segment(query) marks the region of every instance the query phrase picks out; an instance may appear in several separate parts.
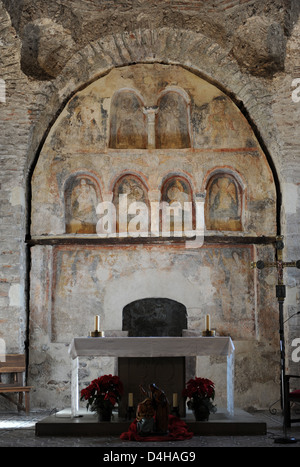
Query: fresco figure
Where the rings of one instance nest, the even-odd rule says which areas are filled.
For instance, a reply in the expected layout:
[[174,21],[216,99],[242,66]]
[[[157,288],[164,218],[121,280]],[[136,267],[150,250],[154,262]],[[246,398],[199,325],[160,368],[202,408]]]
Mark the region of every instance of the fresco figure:
[[95,188],[90,180],[83,178],[76,179],[73,185],[67,205],[67,211],[66,215],[67,221],[67,233],[96,233],[96,225],[97,219],[96,215],[97,199]]
[[169,148],[169,149],[176,148],[180,149],[190,147],[190,139],[188,121],[188,113],[187,104],[184,99],[179,93],[171,91],[162,96],[159,102],[159,110],[156,119],[156,148],[160,149]]
[[110,141],[109,145],[111,148],[122,149],[143,149],[147,148],[146,118],[143,112],[143,107],[142,103],[136,94],[132,91],[122,90],[115,95],[112,100],[110,127]]
[[226,230],[233,231],[242,230],[241,217],[241,205],[240,194],[236,183],[233,178],[222,174],[213,178],[209,183],[207,189],[205,216],[205,225],[208,230]]

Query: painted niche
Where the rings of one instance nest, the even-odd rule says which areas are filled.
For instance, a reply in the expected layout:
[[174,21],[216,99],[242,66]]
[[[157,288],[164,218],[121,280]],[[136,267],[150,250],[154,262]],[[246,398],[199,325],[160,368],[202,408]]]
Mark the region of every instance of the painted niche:
[[187,148],[191,146],[190,141],[189,122],[188,99],[183,97],[178,91],[165,91],[158,99],[157,105],[151,106],[145,106],[141,98],[133,90],[120,90],[115,93],[112,100],[110,123],[110,138],[109,147],[117,149],[138,149],[155,148],[160,149]]
[[[162,210],[161,213],[161,229],[163,233],[167,231],[170,226],[170,234],[177,232],[181,236],[182,234],[190,232],[194,227],[194,211],[192,191],[190,185],[187,180],[182,177],[174,176],[165,181],[162,187],[161,197],[161,201],[166,203],[167,209],[169,209],[169,214]],[[168,222],[165,226],[164,222]]]
[[229,231],[242,231],[242,188],[235,178],[231,174],[219,173],[214,175],[209,179],[206,190],[205,217],[206,230]]
[[116,93],[112,99],[110,129],[110,147],[118,149],[133,149],[131,148],[143,149],[147,148],[147,140],[146,117],[143,111],[143,104],[141,100],[134,91],[122,90]]
[[140,180],[138,176],[130,174],[122,175],[113,187],[113,203],[116,209],[116,233],[129,232],[131,236],[138,236],[143,233],[147,236],[149,225],[149,217],[150,213],[147,188],[144,183]]
[[156,148],[178,148],[178,149],[190,147],[189,121],[188,116],[188,103],[178,92],[170,91],[162,96],[159,100],[156,121]]
[[97,205],[100,200],[100,193],[96,181],[91,177],[86,174],[82,174],[71,177],[67,182],[65,189],[65,215],[66,233],[75,233],[92,234],[96,233],[96,222],[97,224],[96,209]]

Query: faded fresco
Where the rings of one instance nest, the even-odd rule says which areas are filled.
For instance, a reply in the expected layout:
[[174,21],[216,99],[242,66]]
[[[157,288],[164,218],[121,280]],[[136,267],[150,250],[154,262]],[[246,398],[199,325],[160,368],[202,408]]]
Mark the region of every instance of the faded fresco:
[[[77,228],[71,199],[62,205],[66,181],[75,173],[88,174],[92,172],[100,181],[104,196],[108,199],[112,192],[111,181],[120,178],[124,172],[140,174],[143,180],[147,180],[149,193],[158,192],[167,174],[185,173],[192,182],[193,190],[189,195],[194,202],[196,196],[206,194],[206,221],[207,231],[233,231],[251,235],[271,235],[276,229],[276,206],[275,191],[272,174],[265,157],[247,121],[230,99],[215,87],[189,72],[180,68],[161,65],[136,65],[114,70],[90,85],[71,99],[53,127],[46,141],[33,176],[32,235],[96,233],[88,220],[89,226]],[[244,181],[242,192],[238,183],[230,176],[234,172],[238,172]],[[207,185],[211,173],[219,171],[224,175]],[[91,193],[94,189],[92,182],[86,182]],[[67,222],[62,225],[62,213]]]
[[[112,250],[107,248],[83,247],[61,247],[53,249],[53,269],[50,280],[53,285],[52,300],[46,308],[51,309],[52,342],[68,342],[74,334],[80,336],[88,335],[95,314],[101,315],[102,325],[107,329],[122,329],[123,309],[133,298],[160,297],[172,298],[186,305],[189,329],[203,329],[206,313],[210,313],[212,325],[220,335],[230,335],[235,339],[254,338],[256,334],[255,297],[253,286],[253,273],[248,266],[252,255],[252,247],[206,247],[193,253],[183,250],[166,250],[162,258],[158,247],[148,249],[142,253],[137,248]],[[34,280],[34,288],[38,291],[43,289],[42,278]],[[152,276],[157,271],[159,280],[152,283],[153,279],[149,281],[149,266]],[[187,299],[186,295],[188,290],[195,291]],[[109,295],[111,290],[115,291],[111,301]]]
[[101,120],[100,115],[100,103],[96,96],[92,95],[88,95],[86,96],[76,96],[71,100],[66,109],[66,114],[62,120],[60,125],[55,130],[51,138],[51,144],[52,148],[60,151],[62,146],[73,146],[74,144],[83,151],[87,148],[97,149],[101,143],[103,136],[100,129],[100,124]]
[[96,211],[97,205],[100,200],[98,200],[96,185],[90,179],[83,176],[78,176],[74,178],[72,177],[65,192],[65,205],[66,227],[66,233],[96,233],[96,226],[97,220]]
[[207,188],[205,216],[206,224],[206,228],[210,230],[229,231],[238,231],[242,230],[242,221],[241,217],[242,211],[242,203],[241,194],[237,182],[229,175],[220,174],[213,177],[210,181]]
[[112,100],[110,123],[110,147],[118,149],[130,149],[147,148],[147,137],[146,118],[143,112],[143,107],[142,103],[138,97],[134,92],[125,90],[116,93]]
[[178,149],[190,147],[189,121],[187,104],[182,96],[175,92],[168,92],[162,96],[159,102],[156,120],[156,148],[169,148]]
[[[256,257],[255,237],[264,238],[276,235],[276,191],[272,171],[250,125],[231,99],[219,89],[180,66],[155,64],[137,64],[131,66],[116,68],[72,96],[50,130],[36,164],[32,178],[31,220],[30,233],[34,244],[31,248],[30,297],[31,371],[39,375],[41,366],[44,374],[37,390],[38,397],[44,400],[47,394],[60,390],[56,381],[66,380],[71,370],[66,348],[74,336],[89,336],[96,314],[101,316],[101,327],[106,332],[121,333],[123,308],[130,303],[147,298],[165,298],[179,302],[187,308],[187,330],[202,334],[207,312],[211,317],[211,324],[220,336],[232,336],[237,350],[237,384],[242,388],[258,379],[251,354],[268,355],[268,363],[278,347],[277,320],[269,285],[274,278],[268,277],[259,283],[249,265]],[[127,241],[127,233],[140,233],[149,227],[151,204],[191,203],[193,227],[195,221],[194,210],[200,200],[205,201],[205,242],[203,247],[186,248],[185,238],[179,241],[174,233],[186,231],[185,218],[171,218],[168,236],[158,218],[158,239],[152,235]],[[111,203],[118,214],[125,194],[128,207],[135,201],[134,210],[120,219],[118,215],[114,238],[99,238],[97,231],[99,202]],[[205,377],[212,373],[219,389],[223,387],[219,359],[204,357]],[[109,373],[117,370],[108,359],[100,364]],[[83,378],[90,378],[89,366],[81,368]],[[272,256],[272,248],[264,245],[264,252]],[[142,215],[142,205],[148,209],[146,217]],[[100,368],[95,364],[95,373]]]
[[[161,200],[170,206],[170,233],[175,231],[184,232],[191,231],[195,224],[194,220],[193,199],[191,189],[187,181],[180,177],[172,177],[165,182],[162,188]],[[165,232],[166,228],[161,221],[161,229]],[[189,206],[189,211],[187,210],[187,206]],[[187,215],[183,216],[186,211]],[[171,206],[175,206],[173,210]]]
[[[113,190],[113,203],[116,209],[116,232],[126,232],[130,231],[131,225],[136,220],[137,224],[139,221],[137,212],[138,213],[141,208],[139,203],[142,203],[142,209],[144,206],[149,214],[149,206],[147,190],[143,183],[138,177],[131,175],[123,175],[116,183]],[[148,229],[149,218],[147,214],[145,226],[141,225],[135,227],[137,228],[144,229],[147,233]],[[126,221],[122,223],[124,212],[127,212]]]

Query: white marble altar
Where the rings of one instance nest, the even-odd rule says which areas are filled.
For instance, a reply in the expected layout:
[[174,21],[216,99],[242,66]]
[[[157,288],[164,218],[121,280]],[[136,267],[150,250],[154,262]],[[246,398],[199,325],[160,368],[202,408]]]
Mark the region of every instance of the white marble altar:
[[232,417],[234,414],[234,367],[235,347],[230,337],[87,337],[79,337],[72,340],[69,349],[69,354],[72,360],[71,402],[71,407],[72,417],[77,417],[79,405],[78,366],[80,357],[86,357],[90,356],[101,357],[107,356],[114,357],[169,357],[184,356],[188,357],[192,356],[196,357],[214,355],[227,355],[227,411]]

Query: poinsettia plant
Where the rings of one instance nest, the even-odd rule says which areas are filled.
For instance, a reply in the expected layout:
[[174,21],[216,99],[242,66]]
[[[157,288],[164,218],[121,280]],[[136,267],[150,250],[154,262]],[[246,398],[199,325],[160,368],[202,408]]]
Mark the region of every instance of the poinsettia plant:
[[107,375],[104,375],[94,380],[85,388],[81,390],[81,400],[87,400],[87,410],[89,407],[91,411],[98,411],[108,405],[113,406],[120,400],[122,396],[124,391],[122,382],[118,376],[113,376],[111,374]]
[[186,384],[186,388],[182,392],[183,398],[188,399],[187,404],[190,409],[194,409],[200,402],[204,404],[209,408],[209,412],[216,412],[216,406],[212,402],[215,396],[215,386],[213,382],[207,378],[195,377],[194,379],[190,379]]

